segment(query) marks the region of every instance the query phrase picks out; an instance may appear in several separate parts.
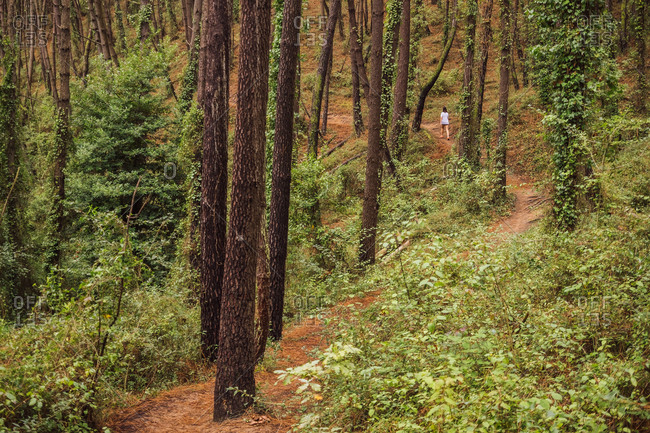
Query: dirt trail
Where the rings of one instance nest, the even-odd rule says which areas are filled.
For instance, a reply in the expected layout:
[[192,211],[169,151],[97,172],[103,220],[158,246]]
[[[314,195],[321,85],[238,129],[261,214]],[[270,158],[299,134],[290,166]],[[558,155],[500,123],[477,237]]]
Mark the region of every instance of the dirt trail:
[[[214,381],[178,387],[132,407],[115,412],[107,425],[115,433],[277,433],[290,431],[292,425],[298,421],[300,409],[304,409],[295,393],[298,383],[285,385],[277,381],[277,376],[273,371],[301,365],[313,359],[314,350],[326,348],[328,344],[321,319],[311,318],[296,324],[288,329],[278,349],[268,351],[266,356],[272,360],[272,366],[257,372],[256,377],[261,403],[257,408],[238,418],[219,423],[212,423],[213,391]],[[541,217],[540,205],[544,202],[544,197],[535,192],[530,182],[515,174],[508,174],[507,182],[515,196],[515,204],[511,215],[494,223],[490,229],[491,232],[522,233]],[[353,298],[329,309],[324,314],[335,319],[345,317],[348,307],[355,303],[355,308],[363,308],[375,301],[378,295],[379,290],[360,298]],[[439,138],[439,126],[435,124],[422,124],[423,129],[430,133],[435,144],[429,153],[431,158],[440,158],[451,151],[454,135],[448,140]],[[338,125],[343,119],[334,118],[332,123]]]
[[[509,187],[509,192],[513,193],[515,197],[514,208],[509,216],[501,219],[493,224],[489,229],[489,232],[499,232],[517,234],[521,234],[530,228],[532,224],[541,219],[543,212],[541,207],[546,201],[545,197],[536,191],[531,181],[523,176],[513,173],[507,173],[506,182]],[[456,131],[454,127],[450,128],[450,141],[444,137],[440,139],[440,127],[438,123],[424,123],[420,126],[429,133],[434,143],[434,147],[429,155],[433,159],[439,159],[443,157],[451,151],[454,141]]]
[[252,410],[241,417],[220,423],[212,423],[213,393],[214,381],[175,388],[154,398],[146,400],[135,406],[114,413],[107,425],[113,433],[271,433],[288,432],[298,420],[299,409],[304,408],[295,392],[299,384],[295,382],[288,385],[278,382],[277,376],[273,371],[302,365],[313,359],[313,352],[317,349],[324,349],[328,344],[321,320],[325,315],[336,319],[345,316],[347,308],[353,305],[357,308],[364,308],[376,300],[379,291],[366,294],[363,298],[355,297],[336,305],[323,313],[319,318],[308,318],[289,328],[286,332],[278,350],[268,350],[266,356],[272,360],[272,367],[255,373],[256,381],[261,399],[256,412]]

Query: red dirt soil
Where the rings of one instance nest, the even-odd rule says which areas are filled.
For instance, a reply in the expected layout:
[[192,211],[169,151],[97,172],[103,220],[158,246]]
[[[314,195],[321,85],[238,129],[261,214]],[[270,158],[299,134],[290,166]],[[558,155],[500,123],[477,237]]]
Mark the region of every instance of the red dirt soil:
[[[266,356],[274,360],[272,369],[256,372],[256,382],[258,386],[258,396],[262,397],[261,404],[241,417],[219,423],[212,422],[213,397],[214,381],[179,387],[129,408],[115,412],[107,424],[113,433],[223,433],[229,432],[264,433],[289,432],[297,420],[299,409],[305,407],[296,396],[295,392],[299,384],[294,381],[288,385],[278,382],[278,377],[273,371],[302,365],[313,359],[313,352],[317,349],[324,349],[328,345],[321,320],[314,318],[309,318],[287,329],[278,351],[268,350]],[[349,312],[348,307],[364,308],[375,301],[379,291],[366,294],[363,298],[354,297],[331,308],[325,314],[339,319]]]

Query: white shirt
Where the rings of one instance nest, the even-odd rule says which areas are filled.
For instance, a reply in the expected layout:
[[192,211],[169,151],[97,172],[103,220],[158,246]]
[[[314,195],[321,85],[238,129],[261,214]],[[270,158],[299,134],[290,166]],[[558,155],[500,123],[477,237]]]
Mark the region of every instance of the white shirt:
[[447,112],[442,112],[441,115],[441,124],[444,125],[448,125],[449,123],[449,116]]

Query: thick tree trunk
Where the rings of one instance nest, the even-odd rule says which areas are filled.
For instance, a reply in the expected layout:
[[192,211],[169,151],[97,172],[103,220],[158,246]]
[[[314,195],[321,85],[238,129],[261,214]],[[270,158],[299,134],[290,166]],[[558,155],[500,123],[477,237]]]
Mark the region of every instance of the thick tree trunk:
[[393,153],[399,159],[398,155],[401,155],[404,144],[408,138],[408,119],[406,116],[406,107],[408,87],[410,58],[410,19],[411,11],[410,0],[402,0],[402,19],[399,38],[399,52],[397,77],[394,90],[391,135],[389,142]]
[[256,256],[258,249],[262,214],[261,191],[264,187],[260,168],[264,162],[264,142],[268,88],[268,58],[270,38],[271,5],[269,0],[241,0],[240,61],[238,75],[238,96],[232,171],[233,175],[229,224],[227,240],[219,335],[219,346],[216,375],[213,420],[218,421],[240,414],[252,403],[255,392],[254,368],[255,362],[255,343],[254,326],[255,304]]
[[367,98],[369,111],[368,120],[368,145],[365,175],[364,196],[362,212],[362,227],[359,259],[362,264],[372,264],[375,260],[376,229],[378,214],[378,199],[380,187],[381,149],[381,95],[382,81],[383,22],[384,8],[382,0],[372,0],[372,17],[371,21],[372,33],[371,42],[372,46],[371,51],[370,93]]
[[294,20],[301,16],[302,0],[285,0],[283,8],[283,24],[280,52],[276,114],[276,130],[274,139],[269,231],[271,319],[271,337],[278,341],[282,336],[288,230],[291,175],[291,165],[294,136],[293,132],[294,118],[294,104],[296,97],[297,66],[299,45],[295,44],[300,30],[294,24]]
[[497,144],[495,166],[497,194],[495,198],[500,199],[505,198],[506,192],[506,161],[507,139],[508,106],[511,59],[512,51],[510,35],[511,17],[511,9],[510,0],[500,0],[500,8],[501,38],[500,43],[501,47],[500,60],[500,76],[497,130]]
[[412,130],[417,133],[421,127],[422,118],[426,100],[428,94],[434,86],[442,71],[452,45],[456,34],[457,24],[456,13],[452,19],[451,30],[451,34],[444,48],[435,71],[432,77],[422,89],[420,92],[412,125]]
[[481,15],[480,44],[480,56],[478,72],[478,79],[475,121],[474,129],[480,132],[482,117],[485,84],[485,78],[486,78],[489,49],[492,38],[491,20],[493,7],[493,0],[487,0],[484,5],[484,8]]
[[333,48],[333,41],[336,28],[336,21],[339,17],[341,4],[339,0],[332,0],[332,3],[326,26],[326,40],[321,50],[317,75],[317,79],[313,94],[310,121],[308,151],[309,156],[315,159],[318,155],[319,139],[319,123],[321,116],[321,110],[327,71],[330,58]]
[[216,361],[219,332],[223,277],[226,245],[227,211],[228,116],[230,51],[232,8],[231,0],[206,1],[204,7],[199,67],[198,92],[198,100],[204,113],[203,150],[201,173],[200,240],[201,254],[201,294],[200,298],[201,310],[202,351],[204,356],[211,361]]
[[476,18],[478,6],[476,0],[469,0],[468,4],[469,10],[467,15],[466,28],[466,40],[465,45],[466,49],[464,67],[464,74],[461,98],[461,124],[458,151],[459,158],[465,158],[474,167],[478,167],[478,159],[475,151],[474,140],[474,134],[472,118],[473,116],[473,91],[474,83],[473,79],[476,24]]

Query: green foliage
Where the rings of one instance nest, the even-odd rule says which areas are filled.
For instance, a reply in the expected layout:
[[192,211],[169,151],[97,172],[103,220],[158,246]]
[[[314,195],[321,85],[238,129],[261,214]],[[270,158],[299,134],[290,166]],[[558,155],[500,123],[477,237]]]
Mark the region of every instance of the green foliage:
[[[571,2],[556,2],[544,0],[537,0],[532,3],[529,18],[536,23],[540,43],[530,50],[537,66],[536,77],[540,97],[550,110],[543,120],[548,129],[548,141],[555,147],[553,181],[555,189],[553,214],[560,229],[572,229],[576,224],[580,211],[578,202],[583,182],[582,171],[587,163],[580,137],[587,124],[589,110],[597,96],[602,95],[608,105],[615,102],[616,89],[615,70],[608,52],[599,42],[598,34],[603,30],[597,24],[585,19],[597,6],[586,0]],[[609,77],[603,82],[602,76]]]
[[[120,68],[108,68],[98,65],[95,73],[87,78],[88,84],[83,90],[75,86],[73,96],[75,104],[74,126],[76,127],[75,148],[70,160],[67,185],[68,195],[76,215],[83,215],[89,209],[113,213],[125,220],[131,212],[134,216],[132,220],[134,248],[145,256],[145,263],[154,270],[154,276],[158,283],[167,271],[174,253],[173,235],[180,213],[182,196],[177,176],[176,150],[167,140],[164,129],[168,122],[161,89],[165,82],[167,68],[164,53],[151,53],[144,56],[140,53],[133,53],[123,60]],[[84,237],[88,229],[80,222],[75,222],[74,232],[80,236],[74,236],[70,246],[74,257],[70,264],[71,277],[84,278],[87,274],[87,265],[95,261],[96,242]]]
[[113,214],[92,212],[89,216],[88,225],[93,227],[96,236],[105,240],[97,251],[98,257],[92,268],[91,276],[75,290],[74,296],[65,296],[57,278],[50,281],[39,300],[23,307],[25,313],[14,326],[0,325],[0,430],[11,432],[78,432],[92,431],[92,425],[103,418],[102,408],[118,404],[132,393],[150,393],[179,382],[198,378],[202,371],[199,362],[198,310],[186,306],[187,290],[153,290],[145,285],[148,271],[141,257],[132,249],[127,225]]

